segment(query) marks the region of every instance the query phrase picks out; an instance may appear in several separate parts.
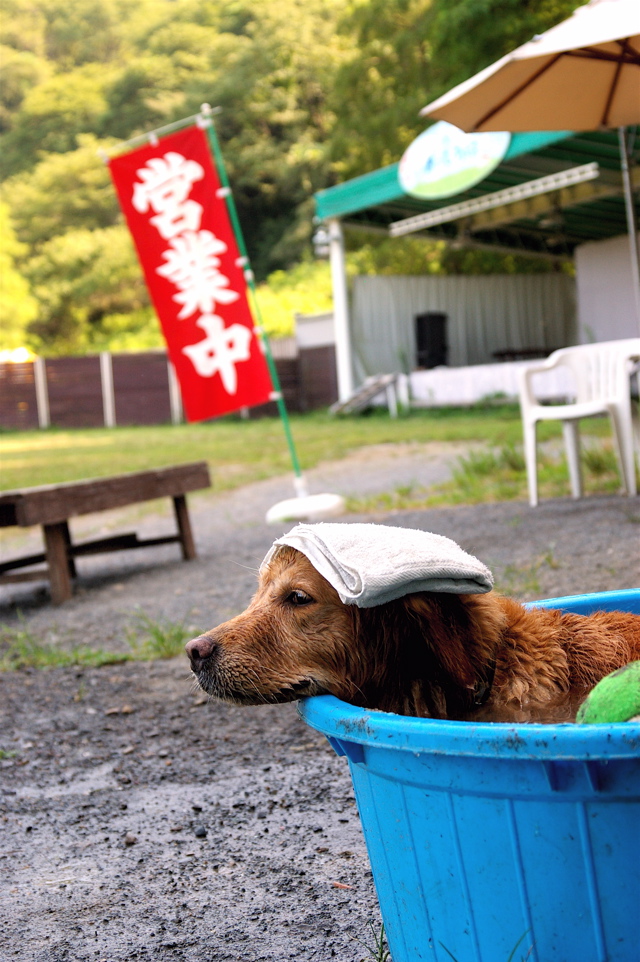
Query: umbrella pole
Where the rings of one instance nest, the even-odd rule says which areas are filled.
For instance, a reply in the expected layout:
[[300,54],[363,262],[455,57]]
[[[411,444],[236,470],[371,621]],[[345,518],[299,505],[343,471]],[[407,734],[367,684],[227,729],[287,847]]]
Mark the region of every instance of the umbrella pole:
[[637,226],[632,186],[629,165],[629,154],[626,137],[626,131],[624,127],[619,127],[618,132],[621,160],[621,166],[629,237],[632,279],[636,310],[636,319],[640,328],[640,267],[638,247]]

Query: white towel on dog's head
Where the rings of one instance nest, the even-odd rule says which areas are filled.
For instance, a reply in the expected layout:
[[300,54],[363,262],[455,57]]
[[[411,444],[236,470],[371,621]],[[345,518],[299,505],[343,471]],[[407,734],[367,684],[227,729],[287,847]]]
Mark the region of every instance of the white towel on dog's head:
[[413,529],[363,523],[320,523],[316,524],[299,524],[288,533],[275,541],[262,564],[267,565],[280,546],[290,546],[304,554],[316,569],[337,591],[343,603],[356,605],[363,608],[376,606],[409,594],[422,591],[467,594],[488,592],[493,586],[493,578],[488,568],[477,559],[464,551],[452,540],[440,535]]

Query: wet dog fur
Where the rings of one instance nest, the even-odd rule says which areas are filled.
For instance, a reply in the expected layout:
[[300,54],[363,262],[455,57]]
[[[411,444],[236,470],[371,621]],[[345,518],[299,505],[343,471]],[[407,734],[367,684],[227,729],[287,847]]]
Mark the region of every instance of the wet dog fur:
[[580,700],[606,674],[640,656],[640,616],[621,612],[599,612],[588,617],[545,609],[529,609],[494,592],[472,595],[417,593],[369,609],[343,604],[334,588],[321,576],[302,553],[282,545],[260,574],[258,589],[246,611],[186,644],[192,669],[201,687],[214,697],[238,704],[284,703],[308,695],[330,693],[357,706],[423,717],[488,720],[535,720],[536,712],[570,697]]

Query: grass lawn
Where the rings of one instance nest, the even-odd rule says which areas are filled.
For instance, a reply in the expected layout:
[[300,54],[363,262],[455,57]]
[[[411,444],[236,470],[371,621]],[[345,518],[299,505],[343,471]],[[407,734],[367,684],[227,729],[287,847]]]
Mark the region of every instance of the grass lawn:
[[[292,470],[281,422],[276,418],[245,420],[231,416],[207,423],[138,427],[10,432],[0,433],[0,490],[110,475],[203,459],[210,463],[217,492]],[[441,498],[450,502],[486,500],[523,496],[524,470],[521,453],[521,424],[518,406],[487,404],[471,408],[417,410],[393,420],[384,409],[362,416],[335,418],[323,411],[291,417],[292,432],[303,471],[323,461],[338,459],[361,446],[403,442],[486,442],[486,453],[461,462],[457,477],[442,492]],[[604,440],[595,472],[599,485],[618,484],[608,440]],[[583,422],[583,433],[597,438],[610,439],[610,430],[607,419],[595,419]],[[547,421],[539,429],[540,441],[561,437],[560,427]],[[556,470],[564,486],[567,471],[564,464]],[[416,503],[416,492],[405,492],[405,502]],[[541,482],[545,482],[545,465],[541,465]]]

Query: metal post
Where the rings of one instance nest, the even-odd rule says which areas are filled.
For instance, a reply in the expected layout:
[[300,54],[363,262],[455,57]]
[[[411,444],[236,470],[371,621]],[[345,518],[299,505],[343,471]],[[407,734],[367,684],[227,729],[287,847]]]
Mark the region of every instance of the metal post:
[[339,219],[333,218],[328,222],[334,315],[334,324],[336,343],[336,360],[339,401],[345,401],[353,392],[354,386],[347,285],[343,232]]
[[631,273],[636,309],[636,321],[640,328],[640,267],[638,247],[638,233],[632,185],[629,166],[629,154],[626,136],[626,131],[625,127],[618,127],[618,135],[621,159],[621,165],[629,239],[631,263]]
[[100,363],[101,381],[103,404],[103,414],[105,427],[115,427],[116,423],[115,408],[115,399],[113,379],[112,358],[110,352],[100,352]]
[[167,356],[168,381],[171,418],[172,424],[176,425],[182,423],[183,415],[182,402],[180,388],[174,366]]
[[44,430],[50,426],[50,413],[45,360],[41,357],[36,357],[33,362],[33,367],[39,427]]

